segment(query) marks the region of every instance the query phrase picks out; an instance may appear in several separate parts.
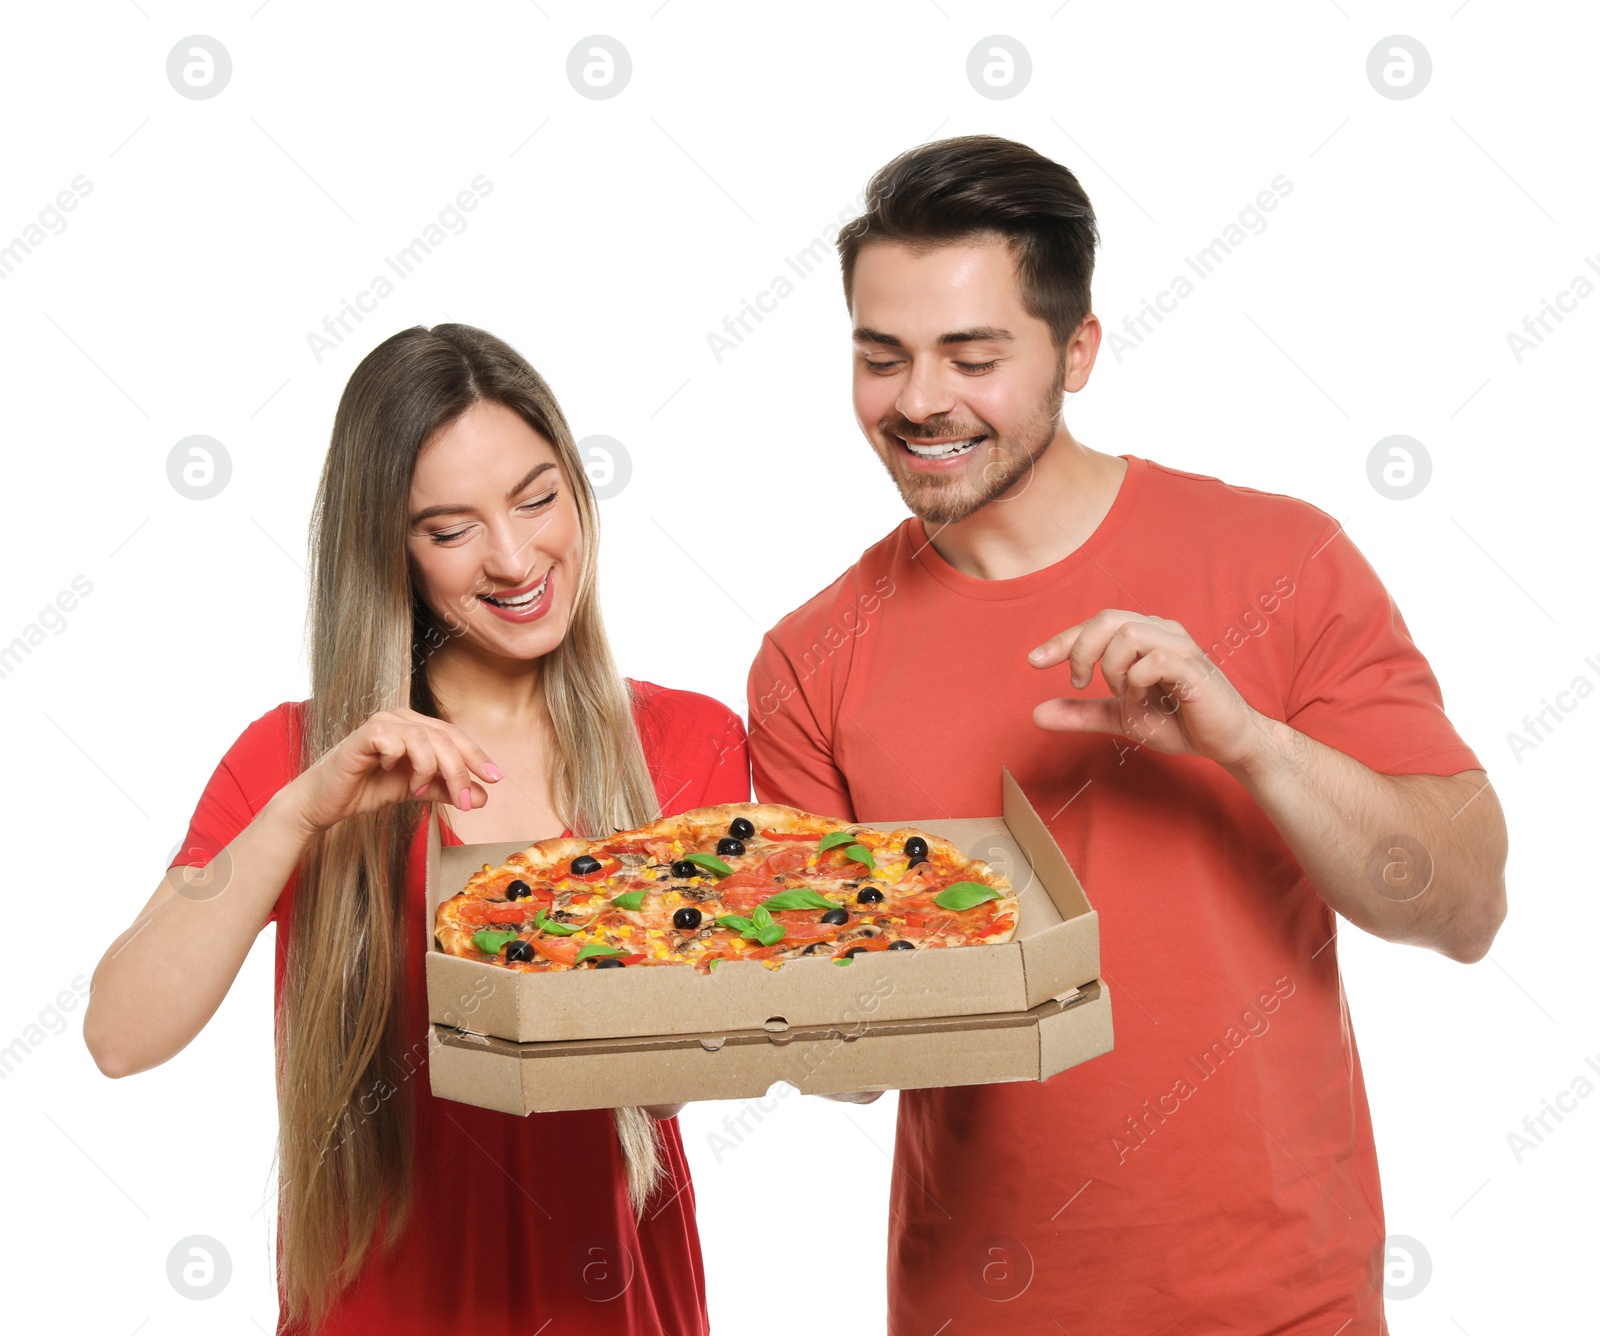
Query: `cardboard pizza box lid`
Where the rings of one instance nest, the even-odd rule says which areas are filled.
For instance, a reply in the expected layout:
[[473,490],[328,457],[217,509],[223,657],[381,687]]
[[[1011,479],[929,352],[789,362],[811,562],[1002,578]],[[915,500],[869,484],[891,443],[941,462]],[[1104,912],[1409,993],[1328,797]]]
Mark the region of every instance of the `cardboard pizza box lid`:
[[[899,1019],[864,1017],[843,1025],[804,1026],[776,1033],[764,1030],[519,1044],[434,1024],[428,1062],[433,1095],[513,1114],[758,1097],[782,1080],[809,1094],[923,1088],[1046,1079],[1113,1048],[1110,994],[1098,980],[1022,1012]],[[864,974],[856,985],[869,998],[886,985],[887,969],[863,986]]]
[[[496,867],[530,842],[442,846],[436,812],[429,814],[424,940],[429,944],[425,964],[430,1022],[455,1030],[522,1043],[756,1031],[836,1024],[844,1018],[859,990],[854,964],[842,967],[824,956],[791,960],[774,970],[758,962],[726,962],[707,975],[686,967],[524,973],[438,951],[432,931],[436,909],[486,863]],[[889,958],[885,973],[894,985],[876,1013],[882,1021],[1023,1012],[1100,978],[1098,918],[1062,851],[1008,769],[1000,774],[999,818],[871,820],[861,822],[883,830],[911,826],[942,836],[1005,873],[1019,893],[1018,932],[1007,944],[874,954],[871,959]]]

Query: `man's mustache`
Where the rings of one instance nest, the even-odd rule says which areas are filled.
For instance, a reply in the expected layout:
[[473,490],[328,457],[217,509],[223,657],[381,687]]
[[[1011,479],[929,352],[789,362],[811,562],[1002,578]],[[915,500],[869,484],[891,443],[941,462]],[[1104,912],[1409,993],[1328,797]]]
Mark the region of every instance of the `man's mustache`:
[[911,440],[965,438],[993,434],[986,426],[981,425],[971,428],[961,425],[938,422],[915,424],[902,419],[892,422],[885,420],[879,422],[880,429],[887,434]]

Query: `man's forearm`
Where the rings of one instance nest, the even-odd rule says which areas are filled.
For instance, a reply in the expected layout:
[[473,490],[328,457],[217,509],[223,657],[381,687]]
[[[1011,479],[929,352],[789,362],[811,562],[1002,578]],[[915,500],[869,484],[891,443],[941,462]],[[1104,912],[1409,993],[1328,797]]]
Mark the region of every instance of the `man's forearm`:
[[1346,919],[1386,940],[1428,946],[1458,961],[1471,962],[1483,958],[1505,914],[1506,829],[1500,805],[1481,770],[1455,776],[1386,776],[1278,721],[1262,720],[1266,736],[1260,754],[1230,770],[1271,819],[1325,901]]

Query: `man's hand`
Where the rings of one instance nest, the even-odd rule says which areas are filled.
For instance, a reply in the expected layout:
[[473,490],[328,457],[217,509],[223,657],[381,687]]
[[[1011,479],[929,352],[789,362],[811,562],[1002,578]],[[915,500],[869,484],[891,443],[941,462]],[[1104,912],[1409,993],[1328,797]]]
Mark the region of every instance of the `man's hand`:
[[[1040,669],[1070,661],[1074,687],[1087,687],[1097,662],[1113,696],[1087,700],[1051,699],[1035,707],[1034,720],[1044,729],[1115,734],[1164,754],[1202,756],[1220,764],[1236,778],[1271,820],[1324,900],[1343,917],[1386,940],[1423,945],[1466,963],[1484,958],[1505,916],[1506,825],[1500,806],[1481,769],[1448,776],[1421,774],[1386,775],[1253,709],[1176,621],[1106,609],[1054,637],[1027,656]],[[1393,876],[1398,858],[1417,875]]]
[[1027,656],[1038,669],[1070,662],[1073,686],[1088,687],[1096,663],[1113,696],[1085,700],[1051,699],[1034,708],[1034,722],[1047,730],[1112,733],[1166,754],[1202,756],[1230,768],[1249,765],[1272,741],[1264,719],[1244,699],[1178,622],[1109,608],[1053,637]]

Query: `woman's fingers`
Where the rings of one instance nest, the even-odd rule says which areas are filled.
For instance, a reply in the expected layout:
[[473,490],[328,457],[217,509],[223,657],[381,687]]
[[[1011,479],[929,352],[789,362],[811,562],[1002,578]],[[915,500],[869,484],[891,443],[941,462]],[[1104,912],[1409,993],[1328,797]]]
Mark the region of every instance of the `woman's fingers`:
[[[386,720],[375,722],[372,737],[373,750],[383,755],[382,769],[391,770],[401,755],[409,764],[411,797],[422,798],[438,785],[443,785],[443,792],[434,794],[435,799],[454,801],[462,789],[450,767],[459,770],[459,759],[453,749],[446,750],[442,738],[420,722],[422,716],[406,711],[395,717],[393,724]],[[391,761],[390,756],[397,746],[400,754]]]
[[446,737],[436,737],[433,744],[438,766],[439,779],[443,782],[447,798],[462,810],[471,810],[479,797],[487,798],[486,791],[473,780],[467,764],[453,739]]
[[407,710],[402,713],[430,731],[435,737],[447,739],[464,762],[465,766],[488,782],[497,782],[505,776],[475,740],[457,725],[412,711]]
[[467,734],[456,725],[445,723],[442,727],[465,767],[489,782],[497,782],[504,776],[494,764],[483,749]]
[[368,751],[377,758],[381,769],[387,772],[392,770],[408,755],[403,738],[397,729],[378,724],[370,729],[366,742]]
[[[407,796],[451,803],[464,811],[487,802],[487,792],[477,775],[486,783],[498,782],[504,776],[477,744],[456,726],[407,709],[377,712],[348,740],[344,769],[349,781],[362,782],[362,776],[375,777],[375,770],[388,774],[398,769],[406,772],[404,789],[397,793],[384,784],[369,792],[369,798],[388,803]],[[350,800],[363,807],[366,803],[352,793]]]
[[412,799],[448,802],[465,811],[487,803],[487,784],[504,777],[478,745],[455,727],[408,710],[377,712],[293,782],[301,785],[310,817],[318,829],[325,829],[357,813]]
[[438,755],[427,730],[412,726],[405,729],[403,734],[407,756],[411,769],[411,792],[413,797],[423,797],[433,785],[439,771]]

